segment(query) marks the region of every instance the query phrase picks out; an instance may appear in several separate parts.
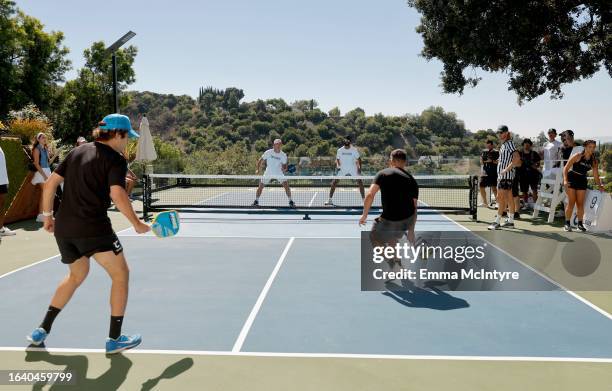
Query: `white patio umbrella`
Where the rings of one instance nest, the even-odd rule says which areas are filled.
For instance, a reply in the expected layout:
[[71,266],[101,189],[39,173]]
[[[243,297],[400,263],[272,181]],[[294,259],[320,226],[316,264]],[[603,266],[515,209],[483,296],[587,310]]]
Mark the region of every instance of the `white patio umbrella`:
[[[157,154],[155,150],[152,136],[149,128],[149,124],[148,120],[145,115],[141,121],[139,129],[140,137],[138,140],[136,155],[135,161],[142,161],[149,162],[157,159]],[[153,168],[147,165],[147,171]]]

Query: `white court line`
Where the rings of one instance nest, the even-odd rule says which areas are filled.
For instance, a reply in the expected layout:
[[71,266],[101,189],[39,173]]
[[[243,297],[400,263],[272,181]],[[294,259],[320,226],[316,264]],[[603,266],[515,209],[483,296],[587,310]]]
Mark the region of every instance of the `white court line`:
[[247,319],[233,347],[232,352],[238,352],[240,351],[245,340],[255,319],[276,276],[289,250],[295,239],[293,236],[289,240],[282,253],[260,294]]
[[315,193],[310,201],[308,205],[308,207],[311,207],[318,194],[318,192],[315,192]]
[[[122,352],[122,354],[132,355],[145,354],[174,355],[197,356],[223,356],[256,357],[299,358],[329,358],[352,359],[374,359],[397,360],[435,360],[458,361],[486,361],[561,362],[611,363],[612,363],[612,358],[570,357],[518,356],[470,356],[448,355],[398,355],[376,354],[356,354],[334,353],[298,353],[258,352],[224,351],[172,350],[157,350],[135,349]],[[104,349],[55,348],[3,347],[0,347],[0,351],[13,352],[36,351],[54,353],[105,353]]]
[[[298,239],[334,239],[332,240],[341,239],[360,239],[362,236],[287,236],[253,235],[185,235],[181,235],[179,232],[174,238],[189,238],[203,239],[212,238],[219,239],[217,238],[240,239],[289,239],[293,238]],[[128,235],[121,235],[121,237],[132,237],[153,238],[157,238],[154,234],[146,234],[142,235],[138,234],[130,234]],[[174,240],[171,238],[167,238],[166,240]]]
[[[29,268],[47,261],[60,256],[60,254],[57,254],[42,260],[38,261],[32,263],[11,271],[4,274],[0,275],[0,279],[8,276],[15,273]],[[115,233],[118,235],[122,232],[124,232],[132,229],[133,227],[123,229]],[[122,235],[122,237],[124,236],[128,236],[126,235]],[[136,236],[138,235],[134,235],[132,236]]]
[[534,268],[515,257],[508,252],[492,243],[488,240],[478,235],[473,231],[471,231],[467,228],[443,214],[444,218],[454,223],[465,231],[470,232],[485,241],[508,257],[541,277],[550,283],[558,287],[592,309],[609,319],[612,320],[612,315],[598,306],[565,287],[556,281]]

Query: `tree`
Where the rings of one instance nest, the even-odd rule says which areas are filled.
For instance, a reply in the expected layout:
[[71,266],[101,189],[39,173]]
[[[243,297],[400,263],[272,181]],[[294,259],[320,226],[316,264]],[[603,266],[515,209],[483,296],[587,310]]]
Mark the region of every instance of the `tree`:
[[43,32],[43,24],[38,20],[20,11],[12,0],[0,0],[0,117],[4,116],[12,109],[19,109],[27,104],[32,103],[44,110],[48,108],[54,94],[55,83],[63,81],[65,72],[70,68],[70,61],[65,58],[69,50],[62,45],[64,37],[62,32]]
[[603,65],[612,77],[611,27],[612,9],[607,1],[589,0],[579,2],[566,0],[552,1],[474,0],[470,1],[456,0],[408,0],[409,5],[416,8],[422,15],[421,22],[417,29],[424,39],[423,56],[428,59],[438,58],[443,63],[442,86],[446,93],[463,93],[465,86],[476,86],[481,79],[475,75],[465,76],[466,68],[480,68],[488,72],[507,72],[509,76],[509,90],[516,92],[519,103],[531,100],[547,92],[554,98],[561,98],[563,94],[561,89],[564,84],[591,77]]
[[[96,41],[90,48],[84,51],[85,65],[80,71],[77,78],[66,83],[62,92],[65,103],[60,110],[50,113],[56,130],[56,136],[68,142],[73,142],[80,135],[88,134],[104,116],[112,112],[113,108],[112,101],[112,90],[111,57],[105,52],[105,43]],[[135,75],[133,64],[138,50],[133,45],[116,51],[117,61],[117,81],[119,90],[125,90],[127,86],[135,81]],[[123,93],[119,98],[119,107],[126,107],[129,97]]]

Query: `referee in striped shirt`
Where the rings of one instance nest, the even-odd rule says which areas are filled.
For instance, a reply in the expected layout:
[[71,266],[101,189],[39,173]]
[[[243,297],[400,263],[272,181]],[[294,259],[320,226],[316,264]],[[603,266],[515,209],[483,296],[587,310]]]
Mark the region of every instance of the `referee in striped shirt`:
[[[517,151],[513,142],[511,133],[506,125],[500,125],[496,131],[500,139],[501,145],[499,152],[499,158],[497,168],[498,179],[497,184],[497,200],[498,206],[497,215],[494,222],[487,228],[490,230],[496,230],[502,227],[514,228],[514,222],[515,204],[513,200],[512,189],[516,173],[514,168],[522,166],[521,160],[519,152]],[[508,209],[508,219],[503,223],[499,223],[506,209]]]

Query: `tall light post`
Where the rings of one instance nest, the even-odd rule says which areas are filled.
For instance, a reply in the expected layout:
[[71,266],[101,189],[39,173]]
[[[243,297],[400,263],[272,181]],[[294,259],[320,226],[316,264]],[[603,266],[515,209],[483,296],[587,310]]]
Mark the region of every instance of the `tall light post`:
[[113,108],[115,113],[119,113],[118,100],[117,72],[116,55],[116,51],[127,42],[137,34],[132,31],[131,30],[114,43],[106,49],[106,53],[111,53],[112,57],[112,67],[113,89]]

